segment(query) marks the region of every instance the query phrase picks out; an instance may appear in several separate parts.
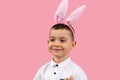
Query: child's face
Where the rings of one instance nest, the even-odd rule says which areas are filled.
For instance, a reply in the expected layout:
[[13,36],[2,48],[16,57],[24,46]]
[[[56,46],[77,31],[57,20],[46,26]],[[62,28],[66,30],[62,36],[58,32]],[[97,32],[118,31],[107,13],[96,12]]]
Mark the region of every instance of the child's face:
[[74,40],[73,42],[69,31],[65,29],[60,29],[56,30],[52,29],[49,36],[48,45],[49,50],[54,57],[62,58],[63,57],[68,57],[71,50],[75,45],[76,44]]

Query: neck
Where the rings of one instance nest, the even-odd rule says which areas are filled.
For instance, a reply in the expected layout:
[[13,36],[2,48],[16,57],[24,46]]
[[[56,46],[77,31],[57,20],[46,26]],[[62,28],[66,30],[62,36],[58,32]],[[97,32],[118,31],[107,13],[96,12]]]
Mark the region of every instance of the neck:
[[65,57],[53,57],[53,60],[57,63],[59,63],[67,59],[69,56]]

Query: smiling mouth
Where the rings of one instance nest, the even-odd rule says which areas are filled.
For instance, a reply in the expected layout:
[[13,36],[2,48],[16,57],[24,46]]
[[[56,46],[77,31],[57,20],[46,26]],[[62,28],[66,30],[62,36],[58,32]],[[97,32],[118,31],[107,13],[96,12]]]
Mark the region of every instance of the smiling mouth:
[[57,51],[61,51],[63,49],[53,49],[51,50]]

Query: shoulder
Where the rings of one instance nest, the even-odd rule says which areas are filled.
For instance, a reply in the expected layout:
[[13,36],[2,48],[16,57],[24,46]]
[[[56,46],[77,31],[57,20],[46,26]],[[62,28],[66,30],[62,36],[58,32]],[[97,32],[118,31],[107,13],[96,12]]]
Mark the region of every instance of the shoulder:
[[47,63],[41,66],[38,70],[38,72],[42,72],[49,66],[50,62]]
[[33,80],[41,80],[41,78],[43,75],[45,71],[49,65],[49,62],[45,64],[38,69],[35,75]]
[[86,73],[84,71],[79,65],[72,61],[72,67],[74,67],[74,70],[73,75],[75,76],[75,80],[88,80],[87,77]]

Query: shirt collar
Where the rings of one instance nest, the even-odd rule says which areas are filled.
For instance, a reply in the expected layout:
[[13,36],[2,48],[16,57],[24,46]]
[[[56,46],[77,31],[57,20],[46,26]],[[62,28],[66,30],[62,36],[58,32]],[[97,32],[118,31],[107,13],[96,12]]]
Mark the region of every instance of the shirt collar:
[[69,56],[67,59],[61,62],[60,63],[55,63],[53,59],[51,59],[50,65],[54,67],[57,65],[55,64],[58,64],[58,67],[63,67],[67,65],[71,60]]

